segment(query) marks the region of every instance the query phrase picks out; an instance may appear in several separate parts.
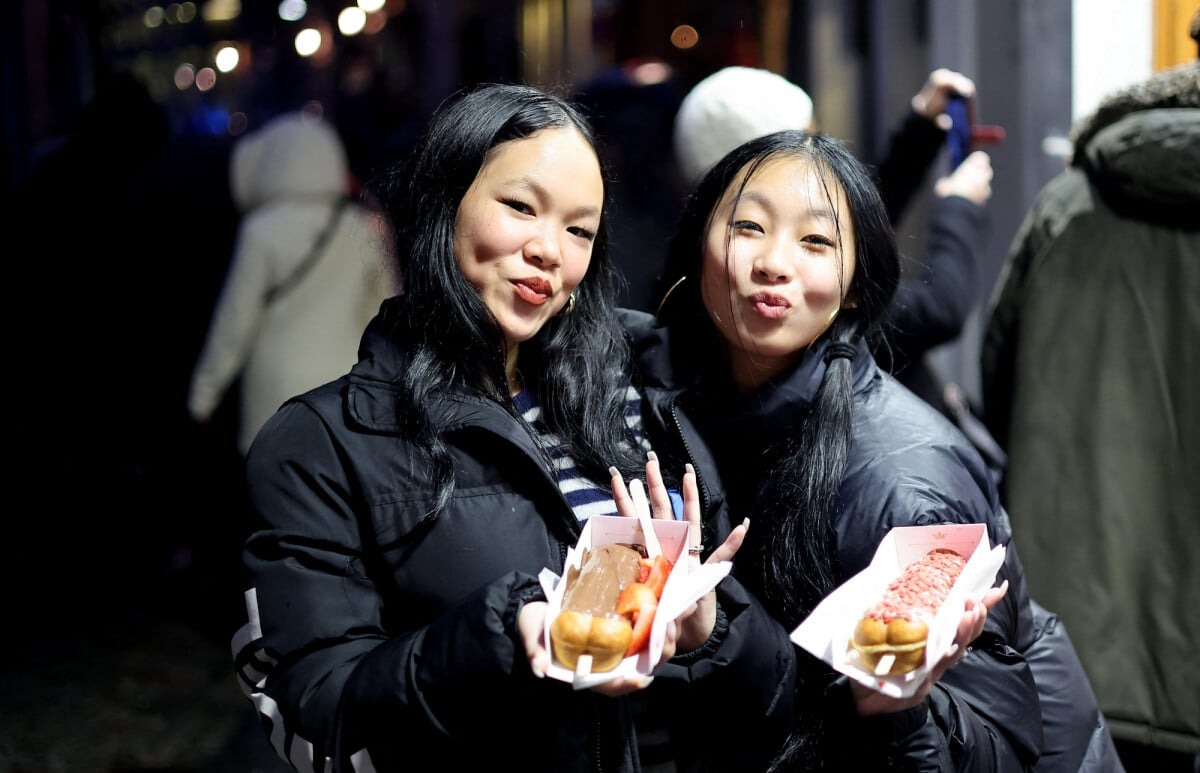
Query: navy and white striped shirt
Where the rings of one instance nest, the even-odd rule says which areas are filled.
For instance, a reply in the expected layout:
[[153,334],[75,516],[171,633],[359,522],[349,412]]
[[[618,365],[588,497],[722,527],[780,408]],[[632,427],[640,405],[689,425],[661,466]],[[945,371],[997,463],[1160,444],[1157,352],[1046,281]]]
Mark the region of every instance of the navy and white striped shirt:
[[[600,485],[584,476],[568,453],[559,436],[549,430],[542,419],[542,408],[533,395],[524,390],[512,399],[524,419],[534,430],[540,443],[552,460],[558,477],[560,489],[582,524],[589,516],[615,514],[616,508],[608,481]],[[674,773],[675,769],[669,741],[670,737],[661,709],[654,707],[646,693],[639,691],[631,696],[633,709],[637,718],[639,756],[644,773]],[[640,410],[641,396],[632,385],[626,391],[626,423],[633,431],[642,450],[647,452],[652,449],[643,432]]]
[[[523,389],[512,400],[523,418],[535,432],[538,440],[552,461],[559,483],[560,490],[582,524],[592,515],[615,515],[616,509],[608,480],[601,484],[586,477],[578,468],[559,435],[548,428],[542,418],[542,408],[533,394]],[[631,384],[626,391],[625,422],[633,431],[642,450],[647,451],[652,450],[643,433],[640,414],[641,396]]]

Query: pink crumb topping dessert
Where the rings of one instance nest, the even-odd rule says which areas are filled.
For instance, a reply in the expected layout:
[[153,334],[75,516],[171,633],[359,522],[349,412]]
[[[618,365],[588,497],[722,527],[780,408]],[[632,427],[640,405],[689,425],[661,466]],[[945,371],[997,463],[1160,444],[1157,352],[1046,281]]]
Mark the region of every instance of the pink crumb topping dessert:
[[888,621],[898,618],[914,621],[924,617],[932,617],[945,599],[966,563],[966,559],[957,553],[946,549],[935,549],[908,565],[903,571],[888,587],[881,601],[867,611],[864,617]]

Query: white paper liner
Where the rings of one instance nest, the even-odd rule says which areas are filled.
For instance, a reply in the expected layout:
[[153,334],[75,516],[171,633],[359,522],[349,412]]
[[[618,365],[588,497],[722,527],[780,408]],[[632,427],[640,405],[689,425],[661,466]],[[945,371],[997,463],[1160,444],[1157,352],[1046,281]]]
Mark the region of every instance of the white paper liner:
[[[573,684],[576,689],[588,688],[622,677],[651,674],[660,659],[665,642],[666,625],[716,586],[732,570],[732,562],[726,561],[696,566],[687,556],[686,550],[689,527],[688,522],[654,518],[653,527],[664,554],[674,565],[665,585],[651,629],[648,646],[638,653],[628,657],[610,671],[579,676],[558,662],[554,657],[550,626],[560,610],[565,583],[552,570],[544,569],[538,575],[549,604],[545,624],[544,641],[551,654],[551,664],[547,671],[547,676]],[[584,550],[591,546],[617,543],[646,544],[638,518],[618,516],[592,516],[587,522],[577,544],[568,551],[564,568],[564,577],[572,567],[581,565]]]
[[[935,663],[950,649],[968,597],[979,601],[993,584],[1006,552],[1004,546],[990,547],[985,524],[938,524],[928,526],[894,527],[881,542],[869,566],[844,583],[822,601],[791,635],[793,642],[858,682],[892,697],[907,697],[915,693]],[[968,561],[931,624],[923,664],[912,672],[893,676],[879,676],[863,668],[848,650],[853,631],[863,614],[881,598],[888,585],[910,563],[936,548],[948,548],[967,557]]]

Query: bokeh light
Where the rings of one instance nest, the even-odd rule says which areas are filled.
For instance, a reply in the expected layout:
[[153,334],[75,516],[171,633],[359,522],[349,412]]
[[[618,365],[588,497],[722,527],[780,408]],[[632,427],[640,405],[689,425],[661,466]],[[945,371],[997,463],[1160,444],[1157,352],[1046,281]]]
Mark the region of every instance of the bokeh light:
[[226,128],[229,135],[235,137],[241,135],[247,130],[249,123],[248,116],[243,111],[235,111],[229,117]]
[[699,42],[699,32],[691,25],[684,24],[678,26],[672,31],[670,39],[672,44],[677,48],[685,50],[692,48]]
[[229,43],[221,43],[214,56],[214,62],[218,70],[223,73],[227,73],[233,71],[237,67],[240,60],[240,53],[236,45]]
[[366,15],[361,8],[352,6],[342,9],[339,13],[337,19],[338,28],[341,33],[346,36],[351,36],[359,34],[364,28],[366,19]]
[[241,7],[240,0],[208,0],[201,7],[201,17],[208,22],[218,22],[231,21],[241,15]]
[[183,63],[178,66],[174,72],[173,79],[174,85],[181,91],[190,88],[195,82],[195,67],[189,63]]
[[381,31],[387,23],[387,14],[383,12],[372,12],[367,15],[364,29],[364,33],[368,35],[372,35]]
[[307,3],[303,0],[282,0],[279,5],[277,12],[280,18],[286,21],[297,21],[303,18],[307,12]]
[[216,71],[210,67],[202,67],[197,71],[195,80],[197,89],[203,92],[209,90],[215,86],[217,79]]
[[143,13],[143,22],[144,26],[150,29],[158,28],[164,21],[165,14],[164,9],[160,6],[152,6]]
[[320,48],[322,41],[321,33],[317,29],[311,28],[306,28],[297,33],[294,40],[294,46],[297,53],[304,57],[309,57],[316,53]]

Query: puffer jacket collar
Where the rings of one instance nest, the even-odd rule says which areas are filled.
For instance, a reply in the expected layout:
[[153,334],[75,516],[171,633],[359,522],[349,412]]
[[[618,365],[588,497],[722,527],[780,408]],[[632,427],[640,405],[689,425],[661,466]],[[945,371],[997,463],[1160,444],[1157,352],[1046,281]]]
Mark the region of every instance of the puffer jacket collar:
[[[719,416],[711,417],[718,422],[721,433],[732,432],[743,437],[758,437],[760,443],[767,443],[792,430],[798,416],[804,416],[816,397],[828,366],[825,355],[831,342],[823,338],[809,347],[795,365],[750,393],[740,394],[734,388],[726,375],[720,388],[723,393],[706,397],[703,402],[709,405],[722,405]],[[853,384],[853,391],[858,392],[865,388],[875,368],[865,344],[860,341],[857,346],[858,351],[851,363]]]
[[[807,406],[817,394],[827,366],[824,358],[831,341],[824,337],[810,346],[794,366],[751,393],[744,395],[737,394],[729,377],[724,359],[715,351],[709,363],[679,363],[671,355],[671,330],[656,323],[654,317],[646,313],[620,309],[619,316],[630,340],[635,364],[643,387],[677,393],[686,389],[699,390],[707,383],[718,383],[723,405],[731,411],[762,416],[766,419],[777,419],[780,412],[793,413],[797,401]],[[865,389],[878,370],[864,342],[858,341],[858,351],[852,362],[853,388],[855,392]]]
[[[403,434],[405,425],[399,378],[411,362],[411,354],[402,342],[402,335],[395,323],[394,309],[398,300],[394,298],[385,302],[379,314],[368,324],[360,345],[359,360],[349,373],[346,403],[349,420],[363,430],[386,434]],[[544,455],[529,431],[519,431],[518,417],[495,400],[461,391],[443,390],[431,396],[426,404],[433,424],[443,433],[469,427],[485,429],[504,437],[535,459],[543,459]]]

